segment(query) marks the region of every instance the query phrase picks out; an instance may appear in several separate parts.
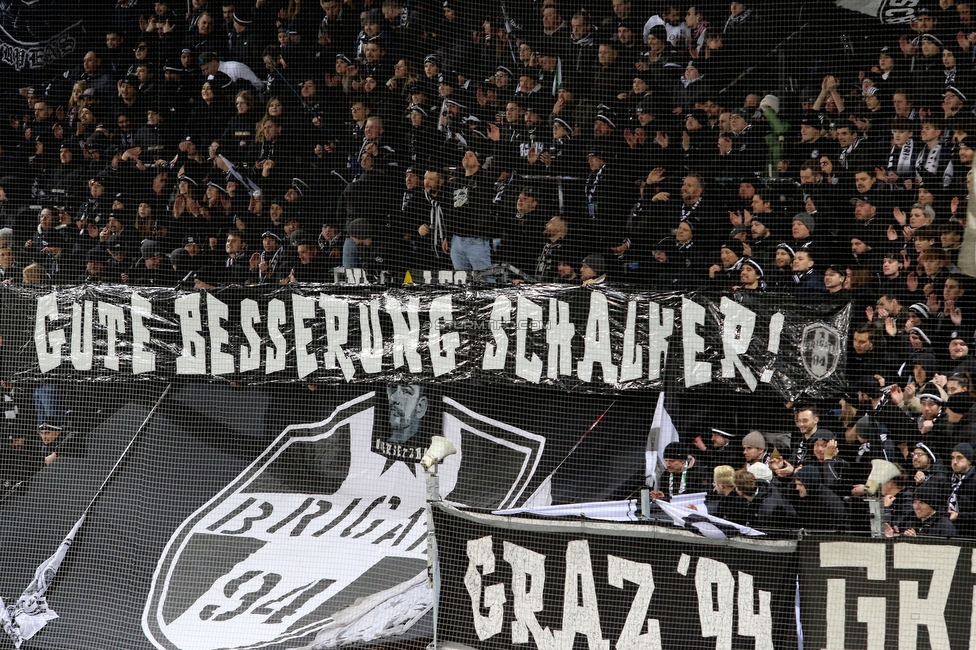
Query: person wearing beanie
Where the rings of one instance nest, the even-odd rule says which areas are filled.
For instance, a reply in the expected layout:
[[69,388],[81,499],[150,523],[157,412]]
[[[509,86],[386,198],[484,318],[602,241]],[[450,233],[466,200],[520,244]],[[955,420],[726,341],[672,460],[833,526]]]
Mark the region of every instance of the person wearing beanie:
[[976,402],[970,393],[963,391],[950,394],[944,404],[944,411],[947,424],[947,433],[950,440],[976,444],[976,411],[972,408]]
[[795,255],[795,250],[790,243],[781,242],[776,245],[773,254],[773,263],[765,267],[764,279],[771,290],[793,292],[796,285],[793,274],[792,265]]
[[712,286],[721,291],[728,290],[739,283],[744,251],[742,242],[736,239],[732,239],[721,245],[720,253],[721,264],[714,264],[709,267],[708,273]]
[[849,531],[850,521],[843,500],[825,484],[818,468],[811,464],[802,466],[795,474],[794,482],[797,498],[793,503],[799,520],[800,527],[810,530],[822,530]]
[[749,123],[749,119],[754,114],[754,110],[737,109],[731,112],[729,120],[730,132],[720,135],[718,140],[719,160],[716,167],[718,175],[737,177],[751,177],[766,173],[768,152],[762,129]]
[[700,228],[694,220],[682,220],[678,224],[672,237],[667,237],[659,242],[654,253],[654,265],[652,274],[661,288],[674,291],[692,290],[700,287],[708,266],[708,259],[696,232]]
[[950,490],[947,502],[947,510],[948,516],[955,526],[959,534],[966,537],[972,537],[976,531],[976,477],[976,470],[973,466],[974,457],[976,453],[972,445],[966,441],[956,445],[950,455],[950,464],[952,471],[950,478]]
[[847,265],[841,261],[836,259],[830,259],[823,265],[824,277],[824,284],[826,291],[825,300],[825,304],[836,305],[839,309],[852,299],[852,295],[849,289],[845,288]]
[[691,453],[689,446],[681,442],[671,442],[664,449],[662,453],[665,469],[658,477],[658,490],[650,492],[653,498],[664,499],[670,501],[675,495],[707,492],[710,486],[710,477],[706,469],[696,464],[696,459]]
[[976,375],[976,356],[970,353],[970,349],[962,331],[952,331],[947,338],[949,339],[947,347],[948,359],[948,368],[951,374],[971,373],[969,375]]
[[753,212],[749,228],[751,239],[749,246],[750,257],[758,262],[765,268],[772,268],[775,261],[776,246],[780,241],[779,237],[785,227],[782,217],[777,213],[769,211],[760,213]]
[[816,219],[812,213],[802,212],[794,215],[791,226],[792,246],[796,251],[812,240],[813,235],[816,229]]
[[756,463],[749,464],[746,469],[756,477],[756,480],[762,483],[771,483],[773,480],[773,474],[768,465],[761,462],[754,462]]
[[762,433],[754,429],[742,438],[742,454],[747,464],[751,464],[756,462],[769,463],[770,459],[770,455],[767,451],[767,443]]
[[892,537],[900,535],[952,537],[957,535],[957,529],[945,512],[949,491],[947,483],[944,479],[934,479],[916,487],[913,496],[913,509],[916,517],[907,523],[910,527],[901,530],[886,524],[886,537]]
[[944,463],[947,459],[952,447],[948,437],[948,423],[945,417],[943,404],[947,396],[941,387],[930,381],[916,388],[913,399],[896,385],[889,392],[889,402],[875,412],[880,420],[889,430],[897,444],[911,447],[922,442]]
[[819,429],[807,442],[812,444],[812,456],[805,461],[804,466],[816,467],[820,473],[822,481],[826,486],[841,496],[850,493],[851,481],[848,461],[840,457],[837,437],[834,433],[826,429]]
[[740,273],[739,284],[733,287],[734,290],[760,291],[764,291],[768,288],[763,278],[764,272],[762,267],[754,260],[749,257],[742,259],[742,264],[740,268]]
[[139,250],[141,255],[131,270],[121,274],[121,281],[138,286],[150,286],[173,287],[182,279],[172,269],[171,265],[166,263],[162,247],[154,240],[147,239],[142,241]]
[[[907,372],[909,370],[916,386],[924,385],[928,379],[933,377],[940,367],[937,358],[925,347],[912,350],[904,366]],[[917,333],[911,340],[918,337]]]
[[607,265],[603,255],[594,253],[587,256],[582,262],[580,268],[580,277],[583,282],[583,286],[601,285],[606,281],[607,275]]
[[906,321],[906,327],[909,328],[919,325],[930,317],[930,309],[925,303],[920,302],[911,304],[908,308],[908,321]]
[[932,346],[932,338],[923,330],[921,326],[916,326],[908,329],[908,336],[910,348],[914,351],[930,350]]
[[918,442],[914,446],[911,456],[912,468],[913,472],[912,477],[917,488],[928,481],[940,481],[945,480],[948,474],[948,469],[939,461],[941,460],[933,451],[929,446],[922,442]]
[[948,423],[945,418],[944,405],[947,396],[942,388],[932,380],[921,385],[916,391],[920,406],[920,416],[916,419],[917,431],[915,437],[916,442],[925,442],[937,455],[939,460],[945,463],[951,450],[951,444],[948,437]]

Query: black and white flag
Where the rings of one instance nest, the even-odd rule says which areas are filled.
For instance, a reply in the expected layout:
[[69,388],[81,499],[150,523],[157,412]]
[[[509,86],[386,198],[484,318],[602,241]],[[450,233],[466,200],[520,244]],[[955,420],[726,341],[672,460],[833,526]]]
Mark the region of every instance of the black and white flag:
[[63,541],[54,554],[37,567],[32,581],[14,604],[8,605],[0,597],[0,624],[12,641],[15,647],[19,649],[24,642],[32,637],[50,621],[59,617],[48,603],[45,596],[56,575],[59,568],[73,543],[75,537],[85,520],[87,515],[83,514]]

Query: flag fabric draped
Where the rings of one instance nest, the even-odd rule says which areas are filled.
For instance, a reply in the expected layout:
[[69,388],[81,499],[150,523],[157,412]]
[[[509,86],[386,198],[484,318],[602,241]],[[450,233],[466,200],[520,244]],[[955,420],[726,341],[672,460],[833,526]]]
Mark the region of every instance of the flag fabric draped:
[[0,597],[0,625],[12,641],[15,647],[19,649],[24,642],[32,637],[50,621],[59,617],[46,601],[46,594],[87,515],[83,514],[59,546],[56,552],[39,565],[35,571],[34,578],[14,604],[8,605]]
[[665,392],[663,391],[659,394],[650,429],[648,435],[645,456],[646,461],[645,470],[645,483],[657,491],[657,477],[665,468],[662,452],[669,443],[679,441],[678,433],[665,407]]

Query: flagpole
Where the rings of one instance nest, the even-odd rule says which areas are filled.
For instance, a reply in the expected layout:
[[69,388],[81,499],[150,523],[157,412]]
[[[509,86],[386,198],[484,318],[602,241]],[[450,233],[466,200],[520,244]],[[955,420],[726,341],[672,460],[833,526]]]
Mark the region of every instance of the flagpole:
[[75,524],[53,555],[39,565],[34,574],[34,578],[14,605],[7,606],[0,597],[0,630],[5,631],[15,647],[19,649],[24,642],[28,640],[58,616],[46,601],[45,595],[52,583],[62,563],[73,545],[75,537],[86,521],[86,517],[109,482],[115,474],[154,414],[170,390],[172,384],[168,384],[136,431]]
[[554,469],[550,472],[549,477],[553,476],[579,447],[585,439],[604,418],[611,408],[616,404],[616,399],[611,404],[590,426],[583,434],[571,450],[566,455]]
[[165,389],[132,437],[124,450],[95,493],[83,512],[82,516],[87,515],[102,492],[114,475],[148,423],[151,419],[171,388],[171,384],[167,384]]
[[[162,400],[170,390],[171,384],[166,384],[168,385],[138,429],[113,467],[96,492],[95,495],[84,510],[83,514],[87,514],[102,491],[122,461],[145,426],[151,418],[162,401]],[[9,487],[0,499],[0,505],[14,495],[18,489],[29,484],[29,479],[24,479]]]

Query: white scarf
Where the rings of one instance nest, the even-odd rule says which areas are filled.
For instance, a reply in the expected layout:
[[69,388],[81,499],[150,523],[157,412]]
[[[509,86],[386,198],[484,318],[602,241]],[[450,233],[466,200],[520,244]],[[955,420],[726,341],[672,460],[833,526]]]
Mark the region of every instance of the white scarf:
[[[926,146],[925,150],[919,154],[915,164],[916,172],[924,171],[931,174],[938,173],[943,147],[941,143],[932,147]],[[951,183],[954,172],[953,162],[950,160],[944,169],[942,175],[942,181],[943,187],[948,187]]]
[[924,150],[919,154],[915,165],[916,171],[925,171],[931,174],[935,174],[938,170],[942,148],[942,144],[937,144],[932,147],[926,146]]
[[440,202],[425,191],[425,197],[431,205],[429,216],[429,226],[431,230],[431,237],[432,235],[431,245],[436,254],[439,254],[441,241],[444,239],[443,216],[443,211]]
[[687,475],[688,467],[686,462],[681,473],[681,479],[677,491],[675,491],[674,480],[675,474],[669,472],[669,496],[673,496],[677,494],[683,494],[687,487]]
[[[585,184],[585,192],[588,203],[592,204],[594,195],[602,174],[606,167],[605,163],[600,169],[590,173]],[[594,215],[590,215],[592,219]]]
[[842,150],[839,156],[839,161],[841,165],[845,170],[848,169],[848,158],[851,153],[863,142],[863,138],[857,138],[851,145],[846,148]]
[[274,252],[262,251],[260,255],[261,262],[268,262],[270,267],[269,271],[269,275],[265,275],[265,272],[259,270],[259,281],[263,282],[273,274],[280,260],[283,247],[279,244],[278,248]]
[[961,486],[964,479],[969,475],[968,470],[965,474],[953,473],[951,480],[951,492],[948,501],[948,509],[958,512],[958,491]]
[[900,147],[896,145],[892,147],[889,158],[888,165],[888,170],[893,171],[900,177],[904,178],[909,176],[913,171],[913,162],[914,140],[910,138],[905,144]]

